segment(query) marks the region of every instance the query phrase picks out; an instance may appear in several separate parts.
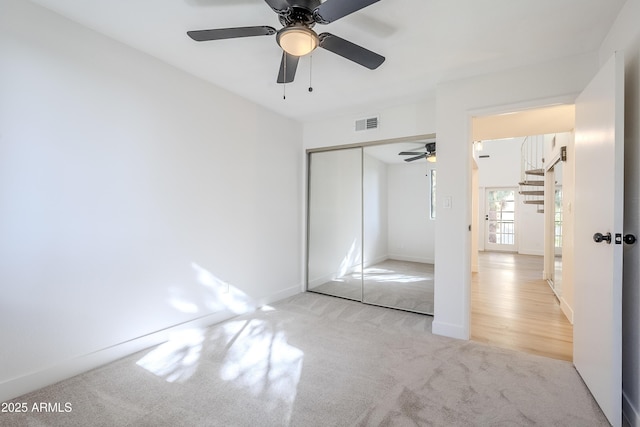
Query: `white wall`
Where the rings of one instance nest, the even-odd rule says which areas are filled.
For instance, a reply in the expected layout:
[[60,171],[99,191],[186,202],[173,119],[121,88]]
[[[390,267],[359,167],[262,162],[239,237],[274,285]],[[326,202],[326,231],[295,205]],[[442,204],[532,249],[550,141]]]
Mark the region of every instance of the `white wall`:
[[[510,138],[508,139],[492,140],[483,142],[483,151],[475,153],[479,172],[478,180],[480,201],[479,208],[478,246],[480,250],[484,250],[485,237],[486,189],[491,188],[515,188],[519,191],[519,183],[521,179],[521,144],[525,138]],[[523,203],[524,197],[516,193],[516,251],[521,254],[534,255],[544,255],[543,231],[544,227],[544,216],[537,212],[537,206]],[[486,158],[479,158],[480,155],[490,157]]]
[[472,115],[486,115],[512,111],[527,107],[536,107],[562,101],[572,101],[577,93],[586,85],[597,69],[597,55],[589,54],[544,63],[493,74],[444,83],[438,87],[437,98],[438,168],[438,189],[437,196],[439,213],[438,226],[436,230],[437,265],[435,281],[435,316],[433,326],[433,333],[468,339],[469,332],[470,276],[471,171],[472,150],[470,124]]
[[[430,98],[416,103],[396,106],[374,111],[365,111],[351,115],[304,123],[303,129],[304,135],[304,147],[308,149],[374,141],[434,133],[435,129],[435,98]],[[379,116],[379,129],[355,132],[355,120],[372,116]]]
[[435,260],[435,250],[434,243],[436,220],[430,220],[430,169],[435,169],[435,164],[431,165],[424,161],[420,161],[407,164],[388,164],[388,185],[389,257],[393,259],[434,264]]
[[0,402],[164,339],[157,331],[196,319],[209,323],[301,291],[302,127],[242,99],[22,0],[2,0],[0,19],[0,285]]
[[[624,6],[600,50],[600,60],[602,64],[617,50],[624,50],[625,60],[625,182],[624,233],[631,233],[640,236],[640,65],[640,28],[637,24],[640,20],[640,0],[628,0]],[[640,334],[638,326],[640,321],[640,246],[637,242],[634,246],[624,246],[623,297],[623,345],[623,413],[631,426],[640,426]]]
[[[476,151],[475,155],[479,171],[479,186],[484,188],[491,187],[513,187],[517,186],[520,179],[520,174],[521,164],[520,159],[521,147],[524,137],[484,141],[482,142],[482,151]],[[479,156],[490,156],[481,158]]]

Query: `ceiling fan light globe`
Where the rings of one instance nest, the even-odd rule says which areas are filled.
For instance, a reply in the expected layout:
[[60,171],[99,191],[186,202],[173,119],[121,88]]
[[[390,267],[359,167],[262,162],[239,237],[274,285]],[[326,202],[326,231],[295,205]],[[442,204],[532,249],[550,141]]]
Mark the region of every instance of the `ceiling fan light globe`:
[[314,50],[318,45],[319,42],[317,34],[312,30],[306,27],[298,26],[293,26],[291,27],[286,27],[280,30],[277,35],[277,41],[281,48],[287,53],[294,56],[303,56],[308,54]]
[[437,161],[436,158],[436,154],[432,154],[434,155],[427,156],[427,158],[426,158],[428,162],[435,163]]

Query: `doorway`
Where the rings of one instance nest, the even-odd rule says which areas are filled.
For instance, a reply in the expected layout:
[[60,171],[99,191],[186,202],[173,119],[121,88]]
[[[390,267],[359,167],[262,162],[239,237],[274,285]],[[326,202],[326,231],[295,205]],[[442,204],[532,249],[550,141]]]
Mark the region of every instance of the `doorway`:
[[[552,203],[556,194],[563,194],[565,189],[552,187],[550,196],[543,182],[547,167],[543,160],[546,153],[559,152],[560,145],[566,145],[564,139],[555,140],[552,136],[540,137],[540,149],[534,150],[542,163],[530,168],[531,162],[522,158],[500,159],[500,163],[494,163],[489,167],[496,175],[514,168],[519,170],[519,188],[494,187],[495,183],[473,185],[473,192],[480,201],[477,207],[486,211],[473,214],[479,217],[477,266],[472,275],[470,327],[472,339],[496,345],[567,360],[572,359],[572,319],[562,306],[554,291],[553,285],[557,282],[559,291],[561,287],[561,272],[555,270],[555,252],[550,266],[544,262],[550,255],[546,253],[549,240],[545,230],[552,226],[551,249],[557,252],[555,242],[561,242],[562,238],[553,234],[553,224],[558,224],[563,214],[562,209],[556,209],[545,200],[550,197]],[[524,149],[526,135],[535,135],[535,111],[529,111],[491,116],[496,133],[483,123],[477,127],[480,132],[476,135],[476,122],[489,117],[473,118],[474,157],[473,162],[479,171],[472,172],[481,178],[483,162],[487,167],[490,158],[500,156],[486,150],[488,140],[521,141]],[[573,117],[570,113],[566,127],[554,130],[565,132],[573,128]],[[514,124],[504,125],[505,121],[520,121],[527,123],[520,128]],[[477,148],[483,145],[485,149],[479,154]]]

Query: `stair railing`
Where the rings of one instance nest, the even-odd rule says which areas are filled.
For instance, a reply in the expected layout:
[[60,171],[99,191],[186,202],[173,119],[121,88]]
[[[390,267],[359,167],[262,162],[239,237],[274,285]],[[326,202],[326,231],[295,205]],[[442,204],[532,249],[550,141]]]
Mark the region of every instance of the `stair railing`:
[[539,135],[537,136],[526,136],[521,145],[521,181],[527,181],[527,176],[526,171],[531,170],[543,169],[544,161],[543,155],[544,155],[544,135]]
[[520,193],[523,197],[524,204],[536,204],[539,212],[543,212],[544,202],[544,135],[538,135],[536,136],[526,136],[521,145],[521,168]]

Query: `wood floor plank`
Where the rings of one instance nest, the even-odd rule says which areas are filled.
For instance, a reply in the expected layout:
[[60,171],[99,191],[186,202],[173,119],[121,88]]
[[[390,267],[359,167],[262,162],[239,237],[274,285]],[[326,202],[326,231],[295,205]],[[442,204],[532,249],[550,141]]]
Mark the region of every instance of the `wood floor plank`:
[[543,261],[542,257],[507,253],[481,252],[479,256],[479,272],[472,275],[471,306],[471,340],[558,359],[572,361],[572,349],[573,327],[562,312],[556,297],[546,281],[542,279]]

